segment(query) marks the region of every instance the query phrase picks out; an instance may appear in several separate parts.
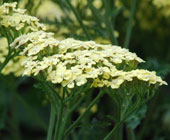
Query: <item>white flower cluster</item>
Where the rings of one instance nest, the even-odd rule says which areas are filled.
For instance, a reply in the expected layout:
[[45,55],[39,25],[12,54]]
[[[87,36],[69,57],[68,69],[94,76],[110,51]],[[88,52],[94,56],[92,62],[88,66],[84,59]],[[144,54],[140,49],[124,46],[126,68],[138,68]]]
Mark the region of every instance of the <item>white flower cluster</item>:
[[[115,64],[120,64],[124,61],[127,65],[131,62],[134,62],[139,63],[144,62],[141,58],[137,57],[135,53],[130,52],[126,49],[122,49],[122,48],[118,46],[97,44],[93,41],[81,41],[75,40],[71,38],[63,40],[64,41],[59,41],[52,37],[54,33],[47,33],[43,31],[37,31],[39,32],[34,32],[27,34],[25,34],[17,38],[10,46],[17,49],[19,48],[22,49],[23,47],[23,52],[22,50],[21,55],[25,55],[30,56],[37,55],[40,51],[46,49],[44,48],[50,47],[51,51],[52,54],[53,50],[54,50],[58,51],[53,53],[64,54],[68,52],[73,52],[73,54],[78,51],[78,53],[83,53],[78,55],[81,55],[79,56],[86,55],[85,57],[91,56],[97,63],[100,59],[100,61],[104,61],[104,63],[107,63],[107,61],[102,59],[104,58],[108,58],[110,62],[114,63]],[[26,48],[25,45],[28,44]],[[108,64],[109,66],[109,62],[108,61]]]
[[26,10],[18,9],[16,7],[17,3],[15,2],[13,3],[5,3],[1,6],[0,7],[0,25],[6,28],[15,28],[17,31],[23,29],[26,31],[24,32],[31,31],[46,30],[46,28],[43,24],[39,23],[39,19],[35,17],[31,16],[30,16],[26,14],[25,13]]
[[[17,38],[10,46],[17,49],[21,51],[20,55],[25,55],[27,58],[23,65],[26,68],[23,75],[33,75],[35,76],[40,73],[44,75],[48,81],[56,84],[60,84],[69,88],[74,88],[75,86],[79,86],[83,85],[88,82],[94,87],[102,87],[106,86],[115,89],[119,88],[125,81],[133,81],[135,78],[142,81],[146,81],[150,84],[159,84],[157,85],[167,84],[154,72],[150,72],[146,70],[135,70],[138,63],[144,62],[141,58],[137,57],[135,53],[132,53],[127,50],[122,48],[118,46],[108,45],[104,45],[98,44],[93,41],[79,41],[71,38],[59,41],[52,37],[53,33],[47,33],[43,31],[37,31],[39,32],[34,32],[23,35]],[[125,66],[121,69],[118,69],[120,65]]]
[[[4,39],[6,38],[1,38],[0,41],[1,46],[0,47],[0,63],[3,63],[8,53],[8,44],[10,42],[12,42],[12,40],[24,33],[32,32],[40,30],[46,30],[46,28],[43,24],[39,23],[39,19],[38,19],[35,17],[25,14],[26,10],[17,8],[17,3],[15,2],[13,3],[4,3],[4,4],[0,6],[0,33],[2,37],[6,37],[8,40],[8,42]],[[12,73],[16,76],[21,76],[24,70],[24,69],[21,65],[21,61],[22,63],[25,59],[26,58],[22,56],[18,56],[16,57],[11,59],[2,71],[2,74],[7,74]]]

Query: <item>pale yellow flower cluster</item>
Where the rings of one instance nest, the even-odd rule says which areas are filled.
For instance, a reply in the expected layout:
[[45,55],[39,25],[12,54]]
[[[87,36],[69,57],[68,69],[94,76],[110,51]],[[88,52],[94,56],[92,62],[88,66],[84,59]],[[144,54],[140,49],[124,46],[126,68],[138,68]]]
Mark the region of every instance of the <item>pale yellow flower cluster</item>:
[[161,12],[164,16],[169,17],[170,15],[170,0],[153,0],[153,4],[160,10],[161,10]]
[[[71,38],[63,40],[64,41],[59,41],[52,37],[53,33],[47,33],[43,31],[37,31],[39,32],[34,32],[27,34],[25,34],[17,38],[11,45],[11,47],[15,47],[16,49],[20,48],[21,50],[23,47],[23,51],[19,54],[23,55],[32,56],[36,55],[42,50],[44,51],[45,48],[50,48],[51,50],[47,53],[54,53],[63,54],[68,52],[72,52],[72,54],[68,54],[72,57],[74,57],[70,55],[76,55],[73,53],[80,53],[77,55],[83,55],[85,51],[85,57],[91,56],[89,57],[93,58],[96,62],[103,61],[104,61],[103,64],[111,66],[113,62],[113,64],[120,64],[124,62],[128,65],[129,65],[134,62],[139,63],[144,62],[141,58],[137,57],[135,53],[130,52],[126,49],[122,49],[122,48],[118,46],[108,45],[103,45],[97,44],[93,41],[84,41],[84,42],[72,39]],[[57,51],[53,52],[54,47],[56,49],[57,47]],[[107,58],[109,59],[107,60],[103,60],[102,58]],[[30,42],[28,45],[26,43]],[[100,58],[99,56],[103,56]],[[24,46],[27,45],[27,47]]]
[[[30,16],[24,13],[27,11],[25,10],[17,8],[16,9],[17,3],[15,2],[13,3],[4,3],[4,4],[0,6],[0,22],[1,36],[5,37],[9,38],[8,37],[12,36],[14,40],[14,38],[22,34],[23,32],[26,33],[30,31],[32,32],[33,31],[44,30],[46,29],[44,25],[38,22],[40,20],[35,17]],[[24,70],[24,69],[21,65],[21,64],[25,59],[25,57],[23,56],[18,56],[9,61],[9,62],[4,68],[2,71],[2,74],[8,75],[6,74],[12,73],[16,76],[21,76]],[[0,63],[3,63],[8,53],[8,43],[6,39],[5,38],[1,38],[0,41],[1,46],[0,47]],[[10,41],[12,41],[11,39]]]
[[[7,75],[11,73],[12,73],[16,76],[20,76],[22,75],[24,71],[24,67],[20,64],[25,60],[25,57],[23,56],[18,56],[14,58],[15,59],[10,60],[8,64],[6,65],[2,71],[2,74]],[[5,38],[1,38],[0,41],[0,63],[3,63],[8,53],[8,43],[6,39]]]
[[[27,58],[23,64],[26,69],[24,72],[24,75],[33,75],[35,76],[41,73],[45,76],[47,80],[55,84],[60,84],[65,87],[72,88],[83,85],[90,82],[92,87],[102,87],[106,86],[115,89],[119,88],[124,82],[129,81],[133,81],[135,78],[142,81],[146,81],[151,84],[160,84],[158,85],[166,84],[160,77],[156,76],[155,72],[151,72],[144,70],[135,70],[138,63],[144,62],[141,58],[137,57],[135,53],[132,53],[127,50],[122,48],[118,46],[108,45],[104,45],[98,44],[93,41],[81,41],[70,38],[60,41],[59,41],[54,38],[52,33],[47,33],[43,31],[37,31],[39,32],[34,32],[23,35],[17,38],[10,46],[14,48],[18,49],[22,52],[19,54],[26,56]],[[124,66],[120,68],[121,64]]]
[[140,81],[148,82],[150,84],[167,85],[167,83],[161,79],[161,77],[155,75],[157,74],[153,71],[154,72],[151,72],[147,70],[139,69],[135,69],[137,70],[127,71],[129,72],[118,70],[120,71],[116,70],[115,70],[114,74],[110,75],[112,76],[112,80],[111,81],[101,80],[98,78],[94,80],[93,85],[95,87],[111,86],[112,89],[116,89],[120,87],[123,83],[127,81],[127,82],[134,81],[132,80],[136,79]]
[[26,14],[25,13],[26,10],[16,8],[17,3],[15,2],[13,3],[5,3],[1,6],[0,7],[0,25],[6,28],[10,28],[9,27],[18,31],[19,30],[24,29],[24,32],[31,31],[45,30],[46,28],[43,24],[39,23],[39,19],[35,18],[37,17],[30,16]]

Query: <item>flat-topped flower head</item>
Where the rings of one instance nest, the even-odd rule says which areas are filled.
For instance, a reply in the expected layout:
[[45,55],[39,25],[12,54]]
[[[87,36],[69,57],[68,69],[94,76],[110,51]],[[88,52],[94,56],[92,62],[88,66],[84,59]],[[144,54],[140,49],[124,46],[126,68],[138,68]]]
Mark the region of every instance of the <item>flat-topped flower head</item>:
[[25,13],[26,10],[21,10],[23,9],[16,8],[17,3],[15,2],[13,3],[6,3],[1,6],[0,7],[0,25],[8,29],[9,28],[13,30],[19,31],[23,30],[24,32],[25,33],[31,31],[46,30],[46,28],[43,24],[39,23],[39,19],[35,17],[31,16],[30,16],[26,14]]
[[106,86],[115,89],[119,88],[124,82],[132,82],[135,78],[141,81],[148,82],[151,84],[156,84],[160,85],[165,84],[160,77],[156,76],[155,73],[143,70],[135,70],[138,63],[145,62],[135,54],[130,52],[126,49],[124,49],[118,46],[108,45],[104,45],[98,44],[93,41],[81,41],[70,38],[60,41],[59,41],[54,38],[52,33],[47,33],[43,31],[39,31],[23,35],[17,38],[10,46],[20,51],[20,55],[26,56],[27,58],[23,65],[27,69],[24,71],[24,75],[31,76],[31,75],[35,76],[39,74],[43,74],[46,78],[46,80],[50,81],[55,84],[59,84],[65,87],[66,86],[69,88],[73,88],[76,86],[81,86],[89,82],[93,87],[102,87]]
[[[20,55],[24,55],[31,56],[38,55],[38,54],[43,52],[44,55],[46,55],[50,52],[45,52],[46,48],[49,48],[49,51],[50,51],[50,47],[51,49],[55,48],[53,49],[58,48],[55,46],[57,46],[59,41],[53,38],[53,33],[47,33],[43,31],[39,31],[37,32],[32,32],[28,34],[25,34],[15,39],[13,43],[10,44],[11,47],[17,49],[19,49],[21,51]],[[53,50],[55,53],[57,52]]]
[[[27,34],[25,34],[17,38],[11,45],[11,47],[15,47],[17,50],[18,48],[22,50],[24,49],[25,50],[20,53],[22,54],[30,56],[43,54],[42,55],[42,57],[49,55],[56,54],[66,54],[65,59],[67,59],[66,56],[69,57],[75,57],[75,56],[77,52],[79,58],[82,62],[80,63],[88,63],[86,62],[88,58],[88,57],[92,59],[96,62],[103,61],[104,65],[108,65],[112,63],[116,65],[118,65],[124,62],[126,65],[130,65],[132,61],[132,63],[136,62],[136,64],[143,62],[144,62],[141,58],[137,57],[138,56],[134,53],[129,52],[127,49],[124,49],[118,46],[108,45],[104,45],[98,44],[93,41],[81,41],[70,38],[60,41],[57,40],[52,37],[54,33],[48,33],[41,31],[37,31],[39,32],[34,32]],[[80,58],[83,57],[82,59]]]
[[4,4],[0,6],[0,15],[6,15],[11,14],[9,13],[16,10],[16,8],[17,2],[12,2],[14,3],[4,3]]

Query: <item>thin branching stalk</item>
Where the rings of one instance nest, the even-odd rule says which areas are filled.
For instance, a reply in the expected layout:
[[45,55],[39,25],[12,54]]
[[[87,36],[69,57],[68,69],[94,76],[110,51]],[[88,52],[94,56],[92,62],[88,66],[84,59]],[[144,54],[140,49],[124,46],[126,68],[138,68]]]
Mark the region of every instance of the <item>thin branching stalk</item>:
[[[59,139],[62,139],[64,136],[65,131],[66,127],[66,125],[72,112],[77,108],[84,99],[86,96],[81,96],[79,99],[79,94],[83,93],[82,92],[82,91],[81,89],[79,91],[74,93],[74,91],[72,91],[71,95],[72,97],[68,104],[68,105],[65,111],[66,111],[66,112],[63,117],[62,124],[59,135]],[[83,89],[85,90],[83,90],[84,93],[87,89],[88,88],[81,88]]]
[[6,57],[4,61],[0,66],[0,74],[2,71],[11,59],[15,57],[17,53],[12,54],[12,53],[9,49],[8,55]]
[[132,0],[131,4],[130,17],[129,18],[127,30],[125,38],[124,48],[129,48],[129,44],[131,36],[132,31],[133,23],[134,16],[136,7],[136,0]]
[[59,140],[63,138],[65,136],[63,136],[65,131],[66,125],[70,116],[72,112],[71,107],[73,103],[72,100],[73,102],[73,98],[75,98],[74,96],[72,99],[68,104],[66,110],[66,112],[63,117],[61,128],[59,134]]
[[59,107],[58,101],[59,102],[54,96],[55,92],[54,94],[53,91],[51,91],[50,87],[45,83],[43,83],[41,84],[44,91],[47,95],[48,96],[51,103],[55,109],[56,113],[57,111],[58,113]]
[[85,34],[88,40],[91,40],[91,37],[89,33],[88,32],[88,31],[84,25],[80,16],[77,11],[71,3],[70,0],[66,0],[67,3],[73,12],[77,19]]
[[67,111],[65,115],[64,116],[61,127],[59,134],[59,135],[58,139],[61,140],[63,137],[66,126],[68,120],[71,113],[69,109],[69,108],[68,106],[68,110],[65,111]]
[[105,21],[106,27],[110,37],[110,39],[112,43],[113,44],[118,45],[118,42],[114,34],[115,28],[114,30],[114,25],[112,23],[110,19],[106,18]]
[[53,132],[55,124],[55,110],[52,104],[51,105],[51,109],[50,118],[48,131],[47,138],[47,140],[52,140]]
[[115,125],[115,126],[107,135],[103,140],[111,140],[111,138],[114,134],[120,127],[123,123],[123,121],[119,122],[118,121]]
[[[127,111],[123,113],[125,114],[121,117],[120,116],[120,121],[116,122],[115,126],[114,127],[106,136],[103,140],[111,140],[112,137],[116,132],[122,125],[128,117],[132,115],[136,110],[147,102],[151,97],[148,97],[146,100],[146,101],[141,102],[141,100],[140,102],[141,98],[142,97],[138,96],[136,101],[131,107],[126,110]],[[122,111],[121,109],[121,113],[122,115]],[[133,137],[135,138],[135,134]]]
[[56,140],[62,140],[58,138],[60,137],[59,136],[61,135],[59,135],[62,124],[63,126],[62,121],[64,109],[64,103],[63,103],[65,96],[65,90],[63,90],[63,88],[60,89],[62,97],[61,99],[61,103],[59,109],[59,111],[57,115],[57,119],[55,131],[54,138]]
[[[93,16],[95,18],[96,21],[96,23],[99,27],[102,28],[102,25],[101,24],[104,22],[104,18],[103,16],[99,10],[95,8],[93,5],[93,3],[92,3],[93,1],[92,0],[88,0],[88,4],[90,9],[90,8],[93,14]],[[100,33],[103,34],[103,33]],[[102,32],[102,31],[101,31]]]
[[73,130],[79,123],[86,115],[90,110],[93,106],[94,105],[96,104],[103,95],[103,91],[100,91],[100,92],[91,103],[87,108],[85,112],[79,116],[79,118],[66,130],[65,135],[65,136],[69,134],[69,132]]
[[114,25],[111,20],[111,17],[109,15],[111,11],[111,10],[108,4],[110,4],[105,0],[104,0],[105,14],[105,21],[104,19],[106,26],[106,28],[110,38],[110,40],[112,43],[113,44],[118,45],[118,42],[114,34],[115,28],[114,30]]
[[129,127],[126,127],[127,135],[128,140],[137,140],[135,138],[135,134],[133,129]]

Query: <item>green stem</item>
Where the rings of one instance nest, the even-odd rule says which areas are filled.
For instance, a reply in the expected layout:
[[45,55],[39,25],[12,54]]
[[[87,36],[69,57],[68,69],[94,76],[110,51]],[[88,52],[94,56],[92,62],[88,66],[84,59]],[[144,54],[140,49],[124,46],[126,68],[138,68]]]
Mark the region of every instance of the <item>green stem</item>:
[[114,136],[113,134],[114,140],[123,140],[123,123],[118,130],[117,128],[117,130],[115,134]]
[[127,115],[124,115],[122,119],[121,118],[120,122],[117,122],[115,126],[109,133],[110,134],[106,134],[108,135],[102,140],[110,140],[111,138],[115,133],[121,126],[124,122],[130,115],[134,113],[135,110],[136,112],[136,110],[140,105],[137,106],[135,103],[134,107],[131,108],[126,114]]
[[86,96],[83,96],[79,98],[79,100],[75,103],[74,104],[71,108],[70,111],[71,112],[75,110],[83,100],[85,97]]
[[47,140],[52,140],[52,136],[55,122],[55,110],[53,106],[52,105],[51,103],[51,108],[50,119],[48,131],[47,138]]
[[64,89],[62,88],[59,90],[62,92],[61,96],[62,94],[61,103],[59,109],[58,115],[57,118],[56,128],[55,131],[54,140],[60,140],[63,138],[59,138],[60,136],[60,130],[63,125],[62,120],[64,108],[64,103],[63,103],[65,96],[65,87]]
[[130,17],[129,18],[127,30],[125,40],[124,48],[128,48],[129,46],[129,44],[131,36],[132,29],[134,16],[136,7],[136,0],[132,0],[131,4]]
[[49,98],[51,103],[55,109],[56,112],[58,112],[59,108],[59,104],[60,100],[57,99],[55,95],[57,93],[52,90],[51,91],[51,86],[50,88],[48,84],[45,83],[47,82],[42,82],[41,85],[42,83],[42,87],[45,92],[45,95],[46,93]]
[[145,132],[146,128],[147,129],[149,121],[150,120],[152,115],[154,112],[153,108],[155,107],[158,100],[160,98],[160,95],[160,94],[155,94],[158,95],[159,95],[159,96],[154,97],[154,100],[153,98],[152,103],[151,101],[148,107],[150,107],[148,109],[149,111],[147,113],[143,123],[142,124],[142,128],[140,128],[140,129],[136,136],[137,138],[135,139],[140,140],[142,140],[145,135],[146,130]]
[[115,125],[115,126],[107,135],[103,140],[110,140],[111,138],[120,127],[123,123],[123,121],[119,122],[118,121]]
[[91,103],[87,108],[85,112],[79,116],[79,118],[66,130],[65,135],[65,136],[69,134],[69,132],[73,130],[85,116],[90,110],[93,106],[93,105],[97,103],[98,100],[99,102],[99,99],[103,96],[103,92],[101,90],[100,92],[97,96]]
[[[78,95],[82,93],[84,90],[84,92],[89,88],[81,88],[76,92],[72,92],[69,96],[65,98],[63,102],[65,103],[71,100],[72,98],[73,100],[73,96],[74,96],[78,97]],[[88,86],[87,85],[87,87],[88,87]],[[74,94],[75,95],[73,95],[73,94]],[[74,98],[75,100],[75,97]]]
[[66,125],[70,115],[70,114],[69,110],[68,112],[65,116],[62,123],[61,129],[59,135],[59,140],[61,140],[63,138],[65,127],[66,129]]
[[127,132],[127,136],[128,140],[135,140],[135,134],[133,129],[129,127],[126,128]]
[[85,33],[88,40],[92,39],[91,38],[90,33],[89,35],[88,31],[84,25],[80,16],[76,10],[71,3],[70,0],[66,0],[67,3],[73,12],[77,19],[84,32]]
[[58,93],[57,93],[55,89],[56,89],[56,87],[50,83],[48,82],[46,82],[46,83],[51,90],[54,94],[53,95],[55,96],[55,100],[56,98],[59,102],[61,99],[61,98]]
[[[70,96],[72,97],[69,103],[68,104],[67,108],[66,113],[64,116],[60,132],[59,136],[59,140],[60,139],[64,136],[66,125],[69,119],[70,114],[76,109],[83,100],[85,97],[86,96],[80,96],[82,97],[78,98],[79,96],[78,95],[83,92],[82,91],[81,88],[79,91],[74,93],[73,91],[73,93],[74,95],[71,94]],[[86,87],[83,91],[85,92],[87,90]]]
[[118,45],[118,42],[114,34],[114,29],[115,31],[113,23],[110,23],[112,22],[108,19],[105,20],[107,30],[109,34],[111,42],[112,42],[112,44]]
[[8,63],[15,55],[11,55],[11,51],[9,51],[7,56],[6,57],[4,61],[0,66],[0,73],[1,73],[3,69]]
[[70,115],[71,114],[70,107],[68,107],[68,109],[65,115],[64,114],[64,119],[63,119],[60,131],[59,136],[59,138],[57,139],[62,140],[65,130],[66,126],[67,123]]
[[59,140],[58,137],[59,133],[62,120],[63,106],[63,105],[62,103],[60,109],[59,107],[59,112],[57,118],[56,128],[55,131],[54,140]]
[[105,14],[105,21],[104,19],[106,26],[106,28],[110,38],[110,40],[112,43],[113,44],[118,45],[118,42],[114,34],[114,29],[115,31],[114,26],[114,24],[112,23],[110,15],[111,9],[108,2],[105,0],[104,0]]
[[93,14],[93,16],[95,19],[99,27],[102,28],[102,26],[101,25],[104,20],[104,18],[100,12],[99,10],[94,7],[92,2],[94,1],[91,0],[87,0],[88,2],[89,7],[91,10]]

